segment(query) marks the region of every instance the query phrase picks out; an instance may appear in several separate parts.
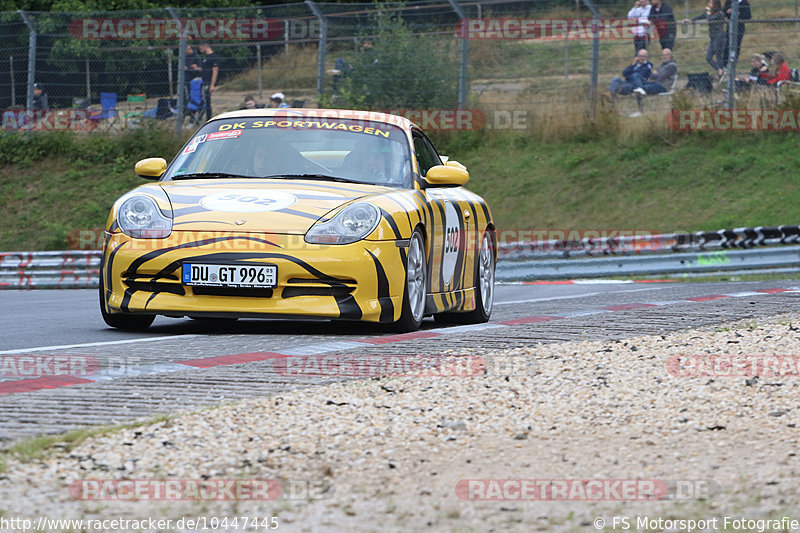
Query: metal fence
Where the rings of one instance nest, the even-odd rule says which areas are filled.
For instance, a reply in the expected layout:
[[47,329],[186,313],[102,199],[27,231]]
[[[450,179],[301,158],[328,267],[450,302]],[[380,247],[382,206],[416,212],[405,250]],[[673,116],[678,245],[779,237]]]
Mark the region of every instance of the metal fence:
[[[198,121],[203,114],[189,84],[207,55],[198,53],[198,43],[208,42],[219,64],[217,86],[210,97],[214,113],[242,107],[248,94],[264,105],[275,91],[285,93],[287,105],[405,110],[429,129],[514,129],[547,128],[554,121],[568,121],[591,115],[610,82],[634,58],[633,25],[627,20],[630,5],[586,0],[561,2],[433,0],[378,4],[321,3],[308,0],[302,3],[244,8],[204,9],[171,8],[156,10],[100,12],[0,12],[0,102],[5,130],[55,129],[108,130],[135,127],[148,118],[172,121],[179,132],[187,112]],[[730,31],[745,30],[736,67],[740,75],[750,70],[749,57],[755,53],[781,51],[793,67],[800,63],[798,1],[753,4],[749,19],[725,23]],[[704,0],[686,0],[672,5],[676,19],[673,51],[679,67],[679,87],[685,87],[688,73],[718,73],[705,61],[710,27],[704,21],[680,22],[703,13]],[[726,105],[726,83],[715,81],[703,104]],[[39,99],[33,84],[42,84],[52,113],[31,113]],[[651,23],[650,59],[658,66],[662,46]],[[466,123],[454,122],[446,112],[457,108],[477,111]],[[778,98],[774,91],[758,92],[753,106],[772,106]],[[651,98],[647,106],[668,108],[669,99]],[[446,111],[442,113],[420,113],[422,109]]]

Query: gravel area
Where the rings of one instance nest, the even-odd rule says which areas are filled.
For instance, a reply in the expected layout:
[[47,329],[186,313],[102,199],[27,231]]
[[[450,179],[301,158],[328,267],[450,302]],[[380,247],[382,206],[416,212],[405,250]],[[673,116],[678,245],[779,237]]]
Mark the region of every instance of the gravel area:
[[[594,520],[603,516],[610,531],[614,516],[680,519],[800,517],[798,429],[800,417],[797,363],[800,347],[800,313],[665,335],[645,336],[618,341],[572,342],[527,346],[501,352],[473,352],[486,360],[486,373],[471,377],[420,376],[348,381],[249,400],[89,439],[73,450],[28,463],[10,461],[0,477],[0,507],[7,517],[46,515],[51,518],[179,518],[183,516],[278,516],[279,531],[558,531],[595,530]],[[274,501],[79,501],[71,496],[69,484],[84,479],[280,480],[284,493]],[[580,493],[572,493],[569,501],[471,501],[455,488],[475,479],[586,480],[651,480],[670,489],[667,498],[654,501],[619,501],[600,499],[581,501]],[[737,365],[764,356],[785,356],[776,375],[736,366],[737,378],[723,375],[730,367],[709,364],[708,356],[736,356]],[[700,377],[686,377],[698,362],[704,363]],[[494,485],[484,484],[487,496]]]

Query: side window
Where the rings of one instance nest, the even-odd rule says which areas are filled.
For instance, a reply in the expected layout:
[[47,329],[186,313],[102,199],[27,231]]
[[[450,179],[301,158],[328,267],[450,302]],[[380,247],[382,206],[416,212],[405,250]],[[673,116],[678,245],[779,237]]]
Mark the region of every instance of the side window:
[[415,133],[413,137],[414,147],[416,158],[420,168],[420,172],[422,177],[426,175],[428,170],[432,167],[442,164],[440,159],[434,148],[428,139],[421,134]]

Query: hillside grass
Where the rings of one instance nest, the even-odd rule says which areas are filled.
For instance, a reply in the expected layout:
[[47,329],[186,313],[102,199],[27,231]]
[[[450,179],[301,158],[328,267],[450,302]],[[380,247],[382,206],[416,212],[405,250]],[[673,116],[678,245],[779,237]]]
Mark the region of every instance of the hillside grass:
[[[604,229],[665,231],[711,230],[739,226],[791,224],[800,222],[799,194],[793,182],[797,160],[796,133],[677,133],[668,129],[664,116],[671,102],[662,98],[647,98],[644,118],[628,119],[632,98],[612,106],[603,99],[594,118],[588,118],[588,81],[591,42],[474,40],[469,42],[470,109],[484,110],[489,123],[494,109],[509,109],[527,115],[528,130],[430,133],[440,151],[467,165],[472,177],[468,187],[487,198],[500,229]],[[0,251],[65,249],[69,231],[102,228],[113,200],[144,181],[133,175],[133,164],[143,157],[162,156],[170,160],[184,140],[173,139],[170,131],[147,128],[126,133],[77,135],[66,133],[38,134],[0,134]],[[262,84],[268,91],[282,89],[292,98],[306,98],[306,108],[316,104],[316,46],[296,46],[270,57],[263,65]],[[743,44],[740,71],[747,69],[747,55],[775,48],[786,51],[793,67],[800,52],[794,24],[766,23],[749,27]],[[698,24],[690,34],[684,26],[679,32],[676,51],[681,73],[709,70],[704,60],[708,31]],[[599,92],[630,60],[634,47],[628,41],[602,41]],[[215,100],[215,111],[239,108],[244,94],[258,87],[258,72],[253,70],[226,80]],[[736,102],[739,108],[785,107],[798,110],[800,99],[778,101],[773,93],[756,92]],[[672,108],[718,107],[723,100],[719,85],[709,99],[699,99],[682,92],[672,98]],[[754,18],[793,16],[786,5],[753,6]],[[587,18],[583,11],[557,9],[531,13],[534,18]],[[337,56],[355,53],[345,46],[328,55],[329,69]],[[620,4],[603,14],[610,16],[624,15],[628,4]],[[653,62],[658,63],[659,47],[655,40],[650,49]],[[691,13],[700,12],[704,0],[691,0]],[[683,6],[675,6],[679,20]]]
[[[499,229],[602,229],[664,231],[713,230],[730,227],[800,223],[800,190],[794,182],[797,167],[798,137],[793,134],[676,134],[666,139],[655,135],[626,139],[589,128],[566,139],[546,142],[529,133],[509,132],[431,133],[438,150],[467,165],[472,176],[467,187],[488,199]],[[66,249],[69,231],[102,228],[113,200],[144,181],[132,174],[137,159],[153,156],[173,157],[181,144],[166,133],[137,132],[114,138],[52,134],[32,136],[0,135],[0,173],[4,177],[0,184],[0,251]]]

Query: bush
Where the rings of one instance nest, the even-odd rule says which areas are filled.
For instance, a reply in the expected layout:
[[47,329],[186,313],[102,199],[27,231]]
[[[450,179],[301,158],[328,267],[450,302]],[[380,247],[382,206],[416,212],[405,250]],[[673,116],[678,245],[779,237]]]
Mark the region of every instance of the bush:
[[362,51],[351,58],[348,63],[352,70],[344,76],[339,85],[339,94],[335,99],[335,106],[340,107],[379,110],[399,109],[456,108],[458,92],[458,60],[453,38],[444,39],[426,35],[417,35],[398,17],[381,11],[374,20],[375,33],[368,38],[364,37]]

